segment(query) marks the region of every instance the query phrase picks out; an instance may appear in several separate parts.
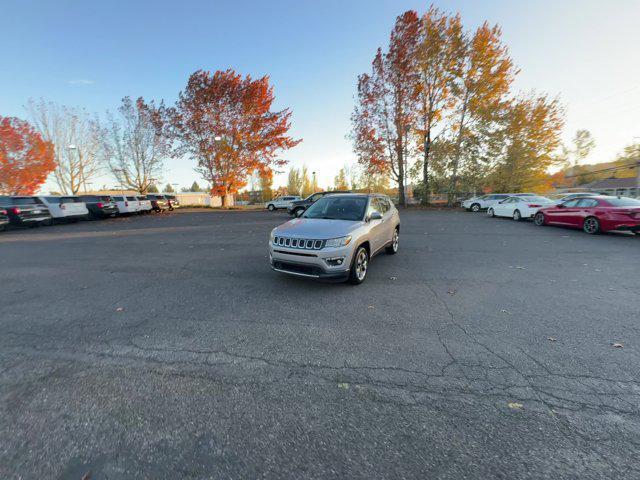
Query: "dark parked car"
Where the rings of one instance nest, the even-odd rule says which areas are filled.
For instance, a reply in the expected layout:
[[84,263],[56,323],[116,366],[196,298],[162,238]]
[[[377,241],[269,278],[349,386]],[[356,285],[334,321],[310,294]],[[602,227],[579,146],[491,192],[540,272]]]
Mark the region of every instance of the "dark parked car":
[[18,196],[12,197],[4,196],[0,196],[0,209],[6,210],[10,224],[18,226],[28,226],[49,225],[53,222],[48,207],[37,197],[33,196]]
[[159,212],[169,209],[169,203],[165,195],[159,194],[147,194],[146,199],[150,201],[153,210]]
[[0,231],[4,230],[8,227],[9,221],[8,213],[6,209],[4,209],[0,208]]
[[318,200],[326,195],[331,194],[352,193],[349,191],[328,191],[324,192],[317,192],[311,195],[304,199],[292,202],[287,208],[288,213],[295,216],[299,215]]
[[78,197],[85,203],[91,218],[105,218],[117,215],[118,211],[117,205],[113,201],[111,197],[107,195],[82,195]]

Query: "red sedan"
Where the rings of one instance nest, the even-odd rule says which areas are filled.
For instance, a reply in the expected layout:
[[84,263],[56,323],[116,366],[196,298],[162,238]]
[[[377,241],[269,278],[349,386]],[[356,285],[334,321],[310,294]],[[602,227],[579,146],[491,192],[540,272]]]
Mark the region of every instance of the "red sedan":
[[614,230],[631,231],[640,236],[640,200],[631,198],[607,196],[592,196],[573,199],[552,207],[543,208],[538,211],[534,217],[535,224],[539,226],[546,225],[555,225],[580,228],[587,233],[592,234]]

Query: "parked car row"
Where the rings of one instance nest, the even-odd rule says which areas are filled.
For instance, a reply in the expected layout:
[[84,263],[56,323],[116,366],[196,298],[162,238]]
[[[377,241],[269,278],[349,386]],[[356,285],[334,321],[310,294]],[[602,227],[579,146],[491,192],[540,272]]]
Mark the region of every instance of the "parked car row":
[[532,194],[496,194],[473,198],[462,202],[462,206],[468,210],[477,212],[485,208],[489,217],[509,217],[516,221],[532,220],[537,226],[554,225],[581,229],[588,234],[594,234],[611,231],[629,231],[640,236],[640,199],[602,195],[590,193],[572,193],[558,200]]
[[145,196],[137,195],[65,195],[33,196],[0,196],[0,230],[4,230],[10,225],[32,227],[43,225],[50,225],[55,221],[61,221],[74,222],[87,219],[101,219],[119,215],[148,213],[152,211],[160,212],[166,210],[172,210],[180,205],[175,195],[155,194],[149,194]]

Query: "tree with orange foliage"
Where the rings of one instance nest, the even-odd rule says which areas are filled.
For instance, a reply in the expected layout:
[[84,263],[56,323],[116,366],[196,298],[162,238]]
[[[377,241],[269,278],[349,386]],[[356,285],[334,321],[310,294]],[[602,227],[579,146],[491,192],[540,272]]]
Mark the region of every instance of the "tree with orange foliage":
[[422,203],[426,205],[429,201],[429,166],[433,143],[442,135],[447,133],[447,122],[456,104],[456,99],[452,91],[461,74],[464,57],[464,36],[460,14],[451,17],[432,6],[420,20],[420,32],[416,66],[419,73],[418,93],[419,125],[416,130],[423,156],[422,169]]
[[0,117],[0,194],[13,195],[33,194],[55,168],[53,143],[43,140],[30,124],[15,117]]
[[502,122],[501,139],[502,151],[493,167],[489,180],[491,188],[496,191],[545,191],[551,189],[551,180],[548,172],[550,168],[559,166],[561,160],[555,153],[561,144],[560,136],[564,122],[562,107],[557,99],[551,99],[544,95],[538,96],[531,94],[514,99],[504,114]]
[[390,175],[397,182],[400,205],[406,205],[404,186],[409,154],[409,137],[416,118],[417,84],[418,78],[415,64],[419,30],[419,19],[416,11],[407,11],[396,19],[396,23],[390,37],[389,50],[385,53],[379,48],[372,63],[372,73],[358,76],[356,105],[352,117],[352,137],[354,144],[354,151],[360,164],[370,173]]
[[[460,172],[464,168],[463,161],[464,157],[477,161],[478,155],[467,155],[466,146],[473,147],[483,142],[482,136],[489,132],[507,105],[507,99],[513,79],[517,72],[505,46],[501,39],[501,30],[497,25],[492,27],[485,21],[470,38],[465,37],[464,56],[460,78],[454,85],[452,92],[456,100],[457,119],[453,126],[455,132],[454,151],[451,161],[451,174],[449,190],[449,204],[452,205],[458,195]],[[478,166],[472,163],[469,168],[474,169]]]
[[184,91],[180,95],[172,114],[173,133],[179,144],[177,154],[189,154],[198,161],[196,170],[212,187],[212,193],[222,196],[223,205],[227,205],[225,195],[235,193],[246,184],[247,177],[255,170],[262,170],[283,166],[286,162],[277,156],[283,150],[289,149],[301,142],[287,135],[290,128],[291,111],[287,108],[277,112],[271,110],[275,96],[267,76],[254,80],[248,74],[245,78],[231,69],[212,73],[200,70],[191,75]]

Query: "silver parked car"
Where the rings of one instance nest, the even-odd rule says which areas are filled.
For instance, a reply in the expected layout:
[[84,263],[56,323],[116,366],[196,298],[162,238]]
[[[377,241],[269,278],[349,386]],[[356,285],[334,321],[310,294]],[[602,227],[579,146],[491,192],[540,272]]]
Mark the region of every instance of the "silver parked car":
[[291,220],[272,230],[269,245],[269,257],[272,268],[278,272],[305,277],[314,278],[346,280],[354,284],[360,284],[365,280],[370,259],[383,250],[390,254],[395,254],[398,250],[400,223],[398,211],[387,196],[376,194],[334,194],[325,196],[316,202],[297,218]]

